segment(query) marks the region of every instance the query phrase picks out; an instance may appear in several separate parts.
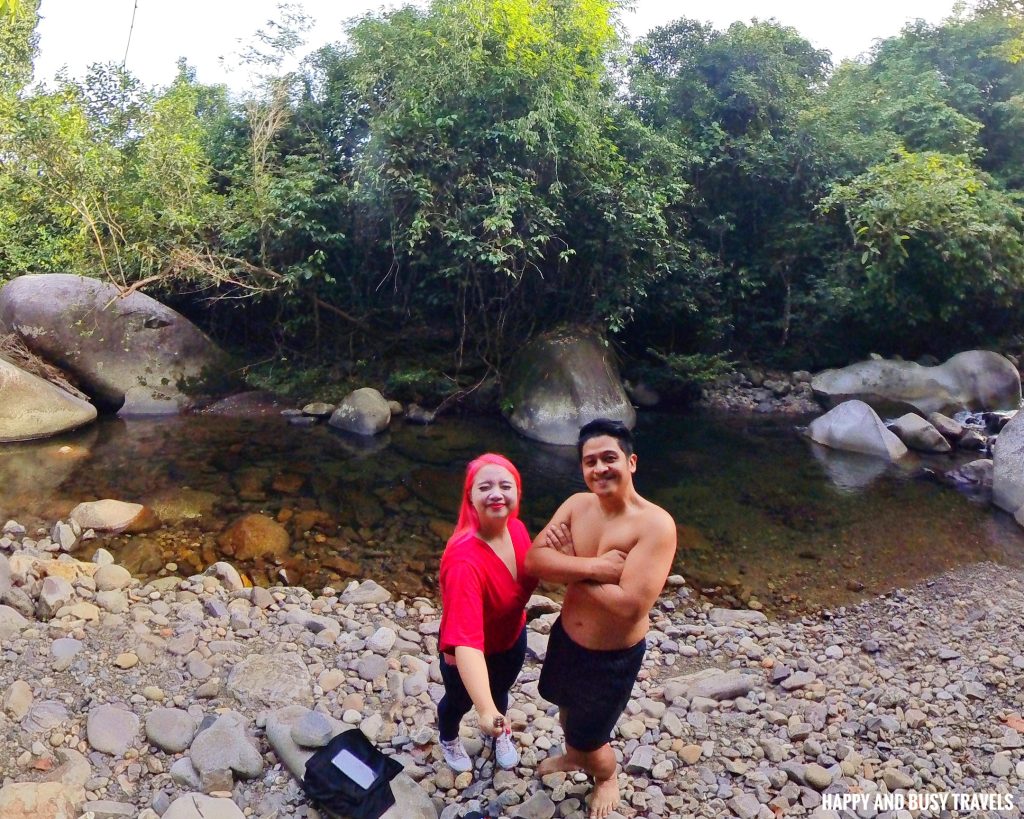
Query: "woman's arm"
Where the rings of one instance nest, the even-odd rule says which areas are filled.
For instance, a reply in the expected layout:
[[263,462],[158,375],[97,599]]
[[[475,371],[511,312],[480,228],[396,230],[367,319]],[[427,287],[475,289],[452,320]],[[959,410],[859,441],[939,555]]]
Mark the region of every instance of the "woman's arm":
[[497,709],[490,691],[489,677],[484,653],[478,649],[465,646],[456,646],[455,651],[457,666],[461,678],[479,716],[481,730],[491,736],[499,736],[504,730],[502,723],[503,716]]

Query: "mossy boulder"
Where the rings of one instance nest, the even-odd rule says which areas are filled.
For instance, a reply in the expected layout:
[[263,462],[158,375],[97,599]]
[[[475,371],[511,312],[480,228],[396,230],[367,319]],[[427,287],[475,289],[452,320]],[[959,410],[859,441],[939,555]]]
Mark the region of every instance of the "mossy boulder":
[[565,445],[575,444],[580,427],[598,417],[620,420],[631,428],[636,422],[636,413],[625,392],[616,361],[607,341],[597,333],[584,329],[569,328],[547,334],[536,339],[522,349],[504,377],[503,411],[513,427],[526,437],[546,443]]
[[36,274],[17,277],[0,289],[0,323],[19,336],[31,352],[71,373],[84,391],[96,402],[126,414],[174,414],[189,406],[193,393],[203,392],[225,380],[229,359],[205,334],[177,312],[138,291],[124,296],[112,283],[69,274]]

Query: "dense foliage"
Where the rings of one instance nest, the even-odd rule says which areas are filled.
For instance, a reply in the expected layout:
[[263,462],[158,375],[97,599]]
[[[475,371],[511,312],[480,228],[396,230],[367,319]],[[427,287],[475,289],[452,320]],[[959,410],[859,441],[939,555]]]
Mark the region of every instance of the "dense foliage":
[[684,18],[628,45],[617,26],[618,0],[434,0],[430,6],[368,15],[352,23],[343,42],[319,49],[290,74],[280,67],[301,48],[309,22],[297,7],[285,6],[238,59],[252,77],[251,91],[236,99],[223,87],[201,85],[185,63],[171,86],[148,90],[118,66],[95,66],[84,80],[30,87],[35,4],[21,0],[0,16],[0,280],[25,272],[74,271],[145,289],[175,303],[229,343],[354,367],[376,359],[400,368],[392,382],[439,395],[501,369],[509,354],[534,334],[566,322],[598,325],[613,334],[631,367],[684,380],[712,377],[736,359],[810,368],[849,360],[869,352],[943,355],[971,345],[1020,343],[1024,281],[1024,47],[1024,15],[1019,0],[987,0],[938,26],[914,23],[861,60],[836,65],[795,30],[770,21],[737,22],[724,31]]

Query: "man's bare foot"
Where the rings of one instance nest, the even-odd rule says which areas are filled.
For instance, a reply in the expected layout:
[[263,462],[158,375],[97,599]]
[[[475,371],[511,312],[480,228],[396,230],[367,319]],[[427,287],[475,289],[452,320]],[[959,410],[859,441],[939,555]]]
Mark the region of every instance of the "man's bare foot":
[[589,819],[604,819],[617,807],[620,801],[620,794],[617,781],[617,776],[614,775],[607,780],[596,780],[590,797],[589,814]]
[[546,757],[536,768],[536,775],[541,778],[549,774],[561,771],[568,772],[582,770],[581,766],[570,759],[567,754]]

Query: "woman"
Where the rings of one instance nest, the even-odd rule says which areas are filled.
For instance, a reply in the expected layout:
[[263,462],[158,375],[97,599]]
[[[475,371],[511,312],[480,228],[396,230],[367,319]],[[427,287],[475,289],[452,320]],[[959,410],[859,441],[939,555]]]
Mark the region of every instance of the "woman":
[[484,734],[495,737],[495,761],[504,770],[517,766],[519,758],[505,714],[510,689],[522,668],[526,650],[525,606],[538,581],[525,573],[524,560],[532,542],[518,515],[522,479],[514,465],[503,456],[487,453],[472,461],[467,467],[461,506],[455,532],[447,542],[441,562],[439,579],[442,603],[439,647],[445,694],[438,705],[440,744],[445,761],[456,772],[470,771],[472,764],[459,736],[460,720],[475,705]]

